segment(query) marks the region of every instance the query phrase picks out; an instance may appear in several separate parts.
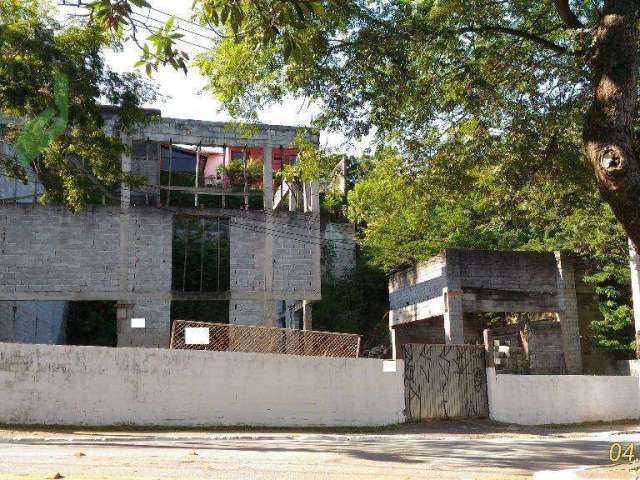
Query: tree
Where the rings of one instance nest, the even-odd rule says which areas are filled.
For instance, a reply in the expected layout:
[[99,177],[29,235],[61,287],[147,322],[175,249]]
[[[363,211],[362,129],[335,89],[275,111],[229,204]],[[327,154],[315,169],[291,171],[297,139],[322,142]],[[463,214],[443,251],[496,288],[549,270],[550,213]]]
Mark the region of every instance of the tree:
[[[345,128],[354,135],[362,135],[375,126],[380,140],[401,145],[415,157],[439,150],[444,133],[459,128],[472,117],[480,127],[502,133],[542,118],[552,122],[558,129],[545,129],[548,135],[538,138],[539,145],[553,151],[557,137],[581,124],[580,146],[595,172],[596,185],[633,242],[640,243],[640,173],[635,136],[638,57],[638,1],[616,0],[571,2],[567,0],[543,1],[460,0],[444,2],[270,2],[265,0],[216,2],[201,0],[200,20],[225,25],[229,38],[222,40],[212,53],[199,59],[200,69],[210,77],[210,87],[234,113],[242,114],[289,94],[303,95],[323,102],[322,127]],[[554,122],[556,115],[572,123]]]
[[[609,207],[593,188],[590,169],[577,156],[553,158],[542,166],[531,153],[519,152],[509,156],[496,167],[496,155],[502,154],[501,142],[510,142],[511,138],[497,139],[481,138],[469,145],[466,154],[456,155],[446,148],[434,157],[431,167],[416,175],[406,175],[402,156],[389,147],[359,161],[359,180],[349,195],[348,212],[350,219],[359,223],[363,248],[372,258],[372,264],[387,271],[407,266],[430,257],[446,247],[549,251],[568,250],[578,255],[586,270],[585,280],[593,286],[598,294],[603,318],[592,323],[591,332],[596,343],[621,356],[630,356],[633,351],[633,320],[629,300],[630,296],[626,235]],[[452,138],[454,146],[461,138]]]
[[[24,129],[18,120],[15,126],[0,132],[2,141],[14,144],[17,138],[17,152],[32,161],[32,166],[46,188],[45,199],[62,202],[75,209],[113,195],[113,188],[123,180],[135,185],[141,181],[134,176],[123,174],[120,167],[120,157],[125,148],[118,135],[147,120],[147,115],[139,108],[142,103],[155,97],[154,86],[136,74],[116,74],[105,66],[102,56],[102,49],[117,46],[117,41],[95,26],[75,24],[64,27],[53,19],[48,9],[31,0],[8,0],[0,3],[0,114],[14,118],[27,120]],[[104,101],[120,107],[118,122],[113,136],[103,130],[104,125],[100,102]],[[9,174],[24,177],[26,171],[13,155],[5,154],[1,157],[0,168]],[[45,130],[46,135],[34,138],[41,130]]]

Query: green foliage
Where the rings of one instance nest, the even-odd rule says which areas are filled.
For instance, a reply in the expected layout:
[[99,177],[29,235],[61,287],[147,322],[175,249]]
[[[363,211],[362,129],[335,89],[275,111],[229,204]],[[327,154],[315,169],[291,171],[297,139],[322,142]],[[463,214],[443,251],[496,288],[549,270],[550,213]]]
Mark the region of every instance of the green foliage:
[[[141,122],[148,120],[139,108],[141,103],[155,99],[155,90],[152,85],[133,74],[115,74],[104,65],[103,50],[115,45],[100,29],[90,25],[71,25],[63,28],[50,16],[50,12],[38,2],[29,0],[8,0],[0,4],[0,112],[4,115],[28,120],[23,131],[19,125],[1,132],[3,141],[14,142],[19,138],[18,151],[22,157],[31,160],[35,169],[46,188],[45,200],[63,202],[74,208],[82,208],[85,204],[112,197],[114,187],[122,180],[139,185],[141,178],[123,175],[120,169],[120,156],[125,149],[116,134],[129,131]],[[111,138],[104,134],[100,98],[120,107],[115,136]],[[24,171],[15,159],[3,157],[1,166],[5,172],[23,175]],[[28,144],[23,141],[27,138],[33,139]]]
[[[428,169],[407,174],[414,166],[391,148],[380,149],[374,155],[362,158],[358,166],[360,179],[349,195],[347,211],[350,219],[359,223],[362,246],[371,256],[372,265],[388,271],[428,258],[443,248],[450,247],[550,251],[567,250],[578,254],[586,265],[586,280],[596,287],[604,320],[592,325],[595,342],[619,355],[630,354],[633,348],[632,314],[629,305],[630,296],[627,243],[625,235],[609,208],[600,198],[591,184],[588,167],[576,157],[549,160],[545,163],[534,161],[519,147],[512,157],[502,143],[510,139],[495,138],[501,157],[492,156],[491,140],[475,133],[465,154],[457,156],[447,149],[432,158]],[[451,142],[460,141],[453,133]]]
[[35,118],[29,121],[23,126],[19,135],[15,143],[18,161],[25,167],[28,167],[32,161],[36,159],[40,153],[65,131],[68,120],[69,99],[68,101],[69,84],[67,76],[59,71],[54,71],[54,101],[57,108],[57,116],[55,111],[51,108],[47,108]]
[[[241,160],[231,160],[226,167],[226,176],[231,186],[232,190],[242,191],[244,186],[244,162]],[[247,181],[250,189],[261,188],[262,186],[262,159],[247,158]],[[222,165],[218,169],[221,176],[222,174]]]
[[322,300],[314,304],[313,311],[314,329],[347,333],[357,333],[363,335],[362,344],[363,349],[388,343],[388,327],[386,321],[386,314],[388,310],[387,279],[383,271],[371,267],[366,260],[360,259],[357,264],[353,274],[343,279],[331,279],[323,282],[322,291]]
[[[168,65],[176,69],[182,69],[186,74],[187,68],[186,63],[189,58],[186,52],[176,48],[176,41],[185,36],[177,32],[174,27],[175,17],[171,16],[166,20],[165,24],[158,28],[151,28],[142,21],[135,19],[133,7],[151,7],[147,0],[96,0],[89,4],[90,10],[90,25],[94,26],[101,31],[111,34],[114,39],[121,40],[126,40],[128,34],[141,50],[141,57],[135,66],[144,66],[147,74],[151,76],[152,72],[158,70],[159,65]],[[150,33],[143,42],[139,37],[139,31],[142,28]]]

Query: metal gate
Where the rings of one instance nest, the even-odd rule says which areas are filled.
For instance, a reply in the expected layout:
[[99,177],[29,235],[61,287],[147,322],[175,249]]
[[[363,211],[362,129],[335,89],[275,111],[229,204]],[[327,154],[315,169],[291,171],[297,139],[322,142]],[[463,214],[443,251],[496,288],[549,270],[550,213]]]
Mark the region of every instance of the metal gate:
[[459,417],[488,417],[488,405],[485,360],[485,351],[483,346],[467,345],[451,345],[403,344],[405,367],[405,404],[407,420],[414,421],[439,418],[443,419]]

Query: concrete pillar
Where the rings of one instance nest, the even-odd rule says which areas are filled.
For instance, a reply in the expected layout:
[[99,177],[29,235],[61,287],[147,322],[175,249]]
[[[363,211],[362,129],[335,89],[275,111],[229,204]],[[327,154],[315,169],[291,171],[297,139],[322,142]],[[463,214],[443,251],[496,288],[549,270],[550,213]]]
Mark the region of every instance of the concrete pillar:
[[233,300],[229,302],[229,324],[241,325],[262,326],[264,318],[263,308],[263,304],[262,300]]
[[395,329],[393,327],[389,327],[390,334],[390,338],[392,350],[392,359],[394,360],[398,360],[398,359],[402,360],[404,358],[399,358],[398,355],[402,355],[402,353],[401,346],[397,344],[396,333]]
[[445,311],[443,315],[444,319],[445,344],[464,344],[464,329],[463,316],[462,293],[460,290],[456,290],[445,288],[443,290],[443,296],[445,304]]
[[636,358],[640,359],[640,259],[630,239],[629,241],[630,271],[632,294],[634,318],[634,328],[636,343]]
[[311,187],[310,182],[306,181],[307,182],[303,182],[302,188],[303,198],[303,211],[306,212],[310,212],[311,210]]
[[263,197],[265,216],[264,251],[263,262],[265,286],[263,303],[263,325],[269,327],[275,327],[277,322],[275,305],[272,297],[273,285],[273,237],[272,233],[274,229],[273,217],[270,213],[273,209],[273,184],[272,161],[272,148],[271,141],[269,138],[265,143],[263,149]]
[[311,181],[311,211],[319,214],[320,210],[319,189],[320,191],[319,181]]
[[[132,163],[130,154],[131,142],[131,138],[124,136],[120,139],[125,145],[127,149],[121,156],[121,169],[123,173],[130,173],[132,169]],[[123,210],[127,210],[130,206],[131,190],[129,186],[125,182],[121,182],[121,206]]]
[[270,212],[273,208],[273,183],[272,160],[273,155],[271,141],[270,139],[265,142],[263,149],[263,194],[264,212]]
[[[125,347],[168,348],[170,339],[170,301],[158,299],[138,300],[134,303],[119,302],[117,306],[117,347]],[[134,319],[144,319],[144,328],[132,328],[132,321]]]
[[289,211],[300,211],[303,207],[302,190],[300,182],[295,180],[291,180],[288,185],[289,189]]
[[444,310],[444,318],[445,344],[464,344],[463,299],[463,295],[461,283],[460,260],[458,250],[445,250],[446,266],[445,274],[446,282],[446,286],[443,290]]
[[575,272],[574,259],[565,253],[559,252],[555,252],[557,267],[557,290],[559,306],[558,318],[560,322],[565,363],[568,374],[582,374],[582,363],[581,340],[580,335],[577,297],[575,287]]
[[305,300],[303,302],[303,330],[313,330],[312,307],[311,301]]

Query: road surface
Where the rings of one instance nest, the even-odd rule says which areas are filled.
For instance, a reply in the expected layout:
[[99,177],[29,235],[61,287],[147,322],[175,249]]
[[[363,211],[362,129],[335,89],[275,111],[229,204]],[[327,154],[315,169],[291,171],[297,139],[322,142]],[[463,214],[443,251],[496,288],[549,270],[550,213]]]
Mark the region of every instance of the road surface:
[[[309,431],[290,432],[176,431],[103,431],[90,430],[0,429],[0,479],[52,479],[58,472],[63,478],[82,480],[115,479],[278,479],[489,479],[530,478],[537,472],[580,468],[609,464],[609,449],[612,442],[640,444],[640,425],[615,425],[567,429],[525,428],[470,421],[466,422],[439,422],[364,433]],[[536,478],[564,478],[538,472]]]

